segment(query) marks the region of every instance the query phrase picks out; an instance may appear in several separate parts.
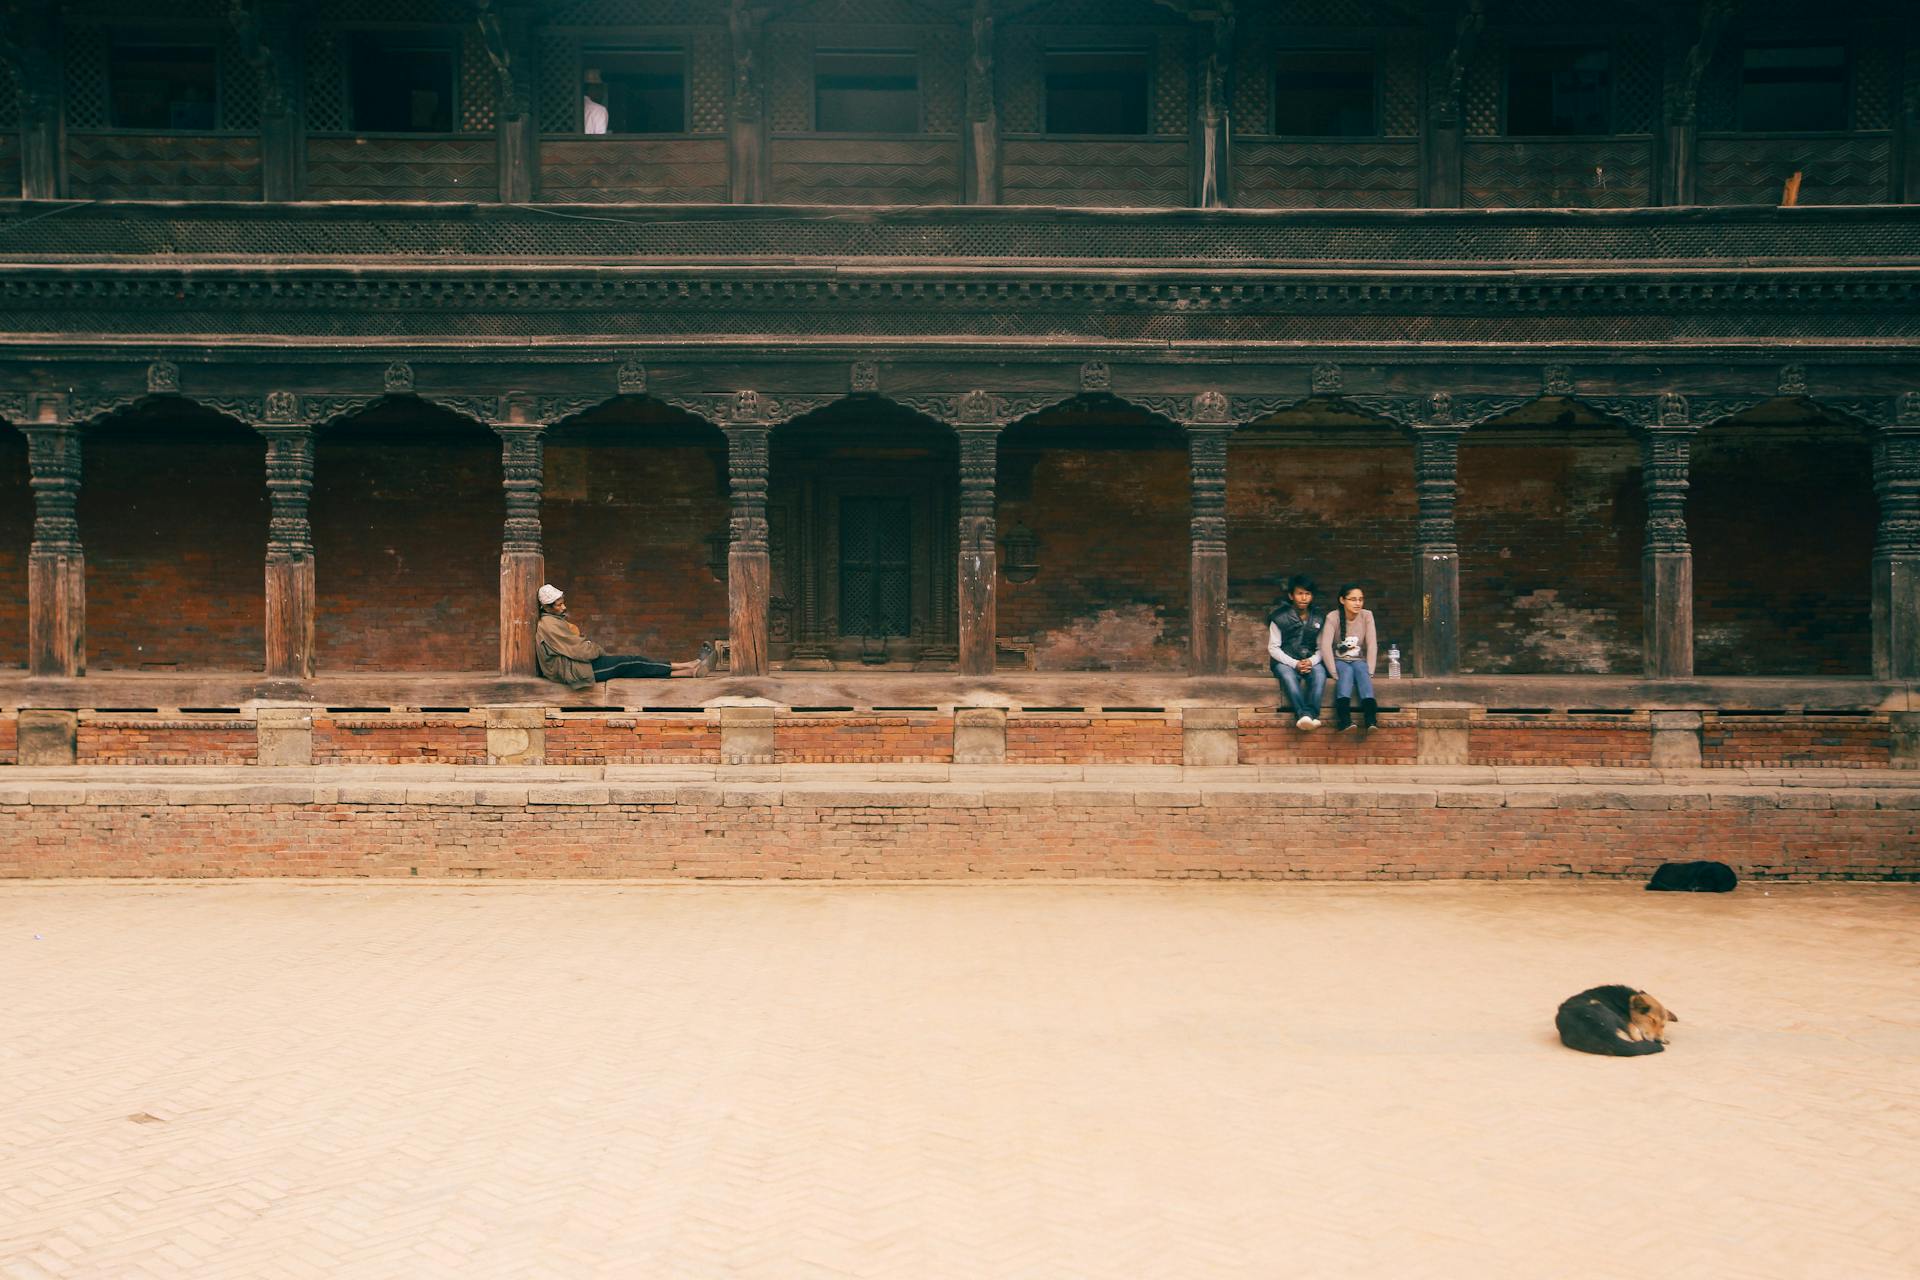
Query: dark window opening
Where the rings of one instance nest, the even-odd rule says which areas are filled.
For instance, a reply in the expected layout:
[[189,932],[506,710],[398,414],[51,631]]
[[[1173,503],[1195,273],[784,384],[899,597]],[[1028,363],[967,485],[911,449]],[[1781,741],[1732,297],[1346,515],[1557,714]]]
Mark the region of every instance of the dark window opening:
[[455,68],[453,52],[449,47],[392,40],[362,33],[352,40],[350,71],[352,128],[358,131],[379,132],[452,133],[454,126],[454,94]]
[[176,130],[211,130],[217,127],[217,76],[214,50],[210,45],[114,44],[109,59],[110,122],[114,128]]
[[1341,137],[1375,136],[1375,58],[1372,50],[1289,50],[1279,54],[1276,83],[1274,132],[1279,135]]
[[839,629],[841,635],[881,637],[911,634],[911,503],[906,498],[844,497],[840,504],[840,578]]
[[1044,131],[1050,134],[1143,135],[1149,132],[1150,71],[1147,53],[1135,51],[1052,51],[1046,54]]
[[1605,49],[1561,46],[1514,48],[1509,56],[1506,133],[1519,136],[1602,135],[1611,133],[1611,82],[1609,54]]
[[663,50],[610,50],[588,51],[585,56],[582,130],[588,133],[640,134],[676,134],[686,132],[686,65],[683,51]]
[[1841,131],[1847,127],[1847,58],[1843,46],[1756,46],[1744,48],[1739,103],[1740,128],[1747,131]]
[[815,53],[815,129],[819,132],[856,133],[917,133],[921,130],[919,82],[916,57],[912,53],[868,51],[820,51]]

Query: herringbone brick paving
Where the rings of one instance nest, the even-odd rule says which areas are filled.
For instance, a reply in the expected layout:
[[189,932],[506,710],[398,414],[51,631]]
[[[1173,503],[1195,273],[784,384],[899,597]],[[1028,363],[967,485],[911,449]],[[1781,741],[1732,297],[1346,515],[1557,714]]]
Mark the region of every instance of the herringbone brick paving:
[[[829,1277],[1545,1276],[1890,1277],[1920,1273],[1920,894],[1890,886],[1746,886],[1730,897],[1653,896],[1625,886],[781,886],[265,884],[37,884],[0,887],[0,1275],[11,1277]],[[1552,1008],[1569,992],[1606,980],[1644,984],[1681,1013],[1670,1053],[1639,1061],[1584,1058],[1554,1042]]]

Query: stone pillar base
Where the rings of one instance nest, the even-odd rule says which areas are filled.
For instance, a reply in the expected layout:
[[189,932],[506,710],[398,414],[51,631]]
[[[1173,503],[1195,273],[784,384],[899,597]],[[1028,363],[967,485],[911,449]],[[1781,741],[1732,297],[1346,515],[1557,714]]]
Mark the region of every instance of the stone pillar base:
[[525,765],[539,765],[544,763],[545,731],[548,709],[540,705],[495,705],[484,708],[487,737],[488,764]]
[[1006,762],[1006,711],[1002,708],[961,708],[954,711],[953,758],[955,764],[974,765],[998,765]]
[[315,706],[309,703],[255,705],[256,742],[256,763],[261,766],[307,766],[312,764],[312,723]]
[[775,748],[774,739],[776,708],[769,706],[730,706],[720,708],[721,760],[723,765],[769,765],[775,763]]
[[1467,765],[1470,758],[1469,735],[1472,716],[1477,707],[1466,703],[1421,703],[1414,706],[1416,718],[1416,763],[1423,765]]
[[1657,769],[1696,769],[1702,767],[1702,737],[1703,715],[1697,711],[1653,711],[1651,715],[1651,765]]
[[1182,708],[1183,764],[1194,767],[1230,767],[1239,765],[1238,734],[1238,707],[1189,706]]
[[19,712],[17,726],[17,761],[20,766],[56,766],[73,765],[76,759],[78,714],[71,710],[23,709]]
[[1920,768],[1920,711],[1902,711],[1890,713],[1892,743],[1891,748],[1891,762],[1895,768]]

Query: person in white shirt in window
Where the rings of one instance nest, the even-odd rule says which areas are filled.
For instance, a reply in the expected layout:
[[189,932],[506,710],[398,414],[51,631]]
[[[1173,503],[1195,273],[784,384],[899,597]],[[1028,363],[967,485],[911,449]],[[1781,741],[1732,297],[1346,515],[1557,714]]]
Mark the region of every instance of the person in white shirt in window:
[[601,71],[596,68],[587,68],[584,73],[586,85],[584,100],[584,133],[591,135],[603,135],[608,132],[609,108],[601,101],[596,100],[596,94],[601,100],[607,97]]

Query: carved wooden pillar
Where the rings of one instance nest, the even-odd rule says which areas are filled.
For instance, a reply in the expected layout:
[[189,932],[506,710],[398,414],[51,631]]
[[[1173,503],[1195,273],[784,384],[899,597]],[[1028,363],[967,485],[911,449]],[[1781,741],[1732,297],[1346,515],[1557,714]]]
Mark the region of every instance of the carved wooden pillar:
[[763,31],[768,8],[751,0],[731,0],[728,16],[733,70],[728,139],[730,199],[736,203],[761,203],[765,198],[767,161],[764,53]]
[[999,204],[999,143],[995,75],[995,0],[974,0],[971,18],[969,56],[966,89],[967,134],[963,184],[963,202],[973,204]]
[[734,675],[767,675],[771,565],[768,529],[768,424],[727,424],[728,462],[731,505],[729,524],[728,578],[730,645],[729,668]]
[[957,598],[958,602],[958,669],[961,674],[991,675],[997,666],[997,586],[996,509],[997,442],[1001,429],[998,425],[957,427],[960,455]]
[[1920,676],[1920,393],[1905,394],[1896,424],[1879,429],[1874,439],[1873,484],[1879,510],[1872,570],[1872,656],[1874,677],[1887,680],[1911,680]]
[[1697,106],[1702,78],[1711,63],[1731,9],[1730,0],[1706,0],[1700,7],[1697,26],[1689,23],[1681,30],[1669,30],[1668,40],[1675,53],[1669,57],[1665,88],[1664,121],[1654,203],[1669,205],[1697,204]]
[[505,517],[500,567],[500,673],[505,676],[529,676],[538,674],[534,635],[538,617],[537,593],[545,578],[541,506],[543,491],[543,427],[536,423],[495,423],[492,428],[501,439]]
[[0,21],[0,55],[13,66],[19,99],[21,197],[28,199],[64,199],[67,187],[64,140],[64,80],[55,5],[21,5],[11,17],[16,25],[11,39],[4,30],[5,18]]
[[1191,485],[1190,532],[1190,627],[1189,672],[1195,675],[1219,675],[1226,670],[1228,649],[1228,571],[1226,529],[1226,479],[1227,445],[1234,426],[1229,422],[1197,422],[1187,424]]
[[1211,208],[1227,206],[1232,203],[1231,112],[1235,22],[1231,7],[1224,6],[1196,19],[1200,23],[1196,81],[1199,88],[1193,107],[1193,202],[1196,207]]
[[29,675],[77,677],[85,672],[85,563],[76,510],[82,470],[82,445],[79,425],[67,420],[65,395],[36,395],[29,409],[32,420],[20,427],[27,438],[30,484],[35,500],[35,517],[29,555]]
[[506,203],[520,203],[533,199],[537,169],[537,140],[531,108],[531,51],[529,15],[523,5],[484,5],[477,19],[483,42],[496,76],[496,133],[499,200]]
[[1693,568],[1685,515],[1691,441],[1697,428],[1687,423],[1685,401],[1677,395],[1661,396],[1660,421],[1645,428],[1642,437],[1642,476],[1647,513],[1643,559],[1643,592],[1645,673],[1652,677],[1687,677],[1693,674]]
[[[267,421],[255,427],[267,441],[266,478],[270,504],[270,521],[265,570],[265,631],[266,671],[269,676],[305,680],[314,675],[314,658],[316,573],[309,512],[314,473],[314,436],[311,424]],[[273,413],[283,392],[268,397],[269,416],[281,416]]]
[[1444,421],[1414,425],[1414,458],[1417,511],[1413,571],[1415,595],[1420,605],[1412,645],[1413,672],[1424,677],[1453,675],[1459,671],[1459,555],[1455,515],[1458,486],[1458,446],[1464,427]]
[[298,200],[304,189],[305,145],[301,111],[302,72],[297,41],[297,25],[289,0],[258,0],[254,3],[234,3],[230,10],[242,52],[255,69],[260,99],[261,190],[264,201]]

